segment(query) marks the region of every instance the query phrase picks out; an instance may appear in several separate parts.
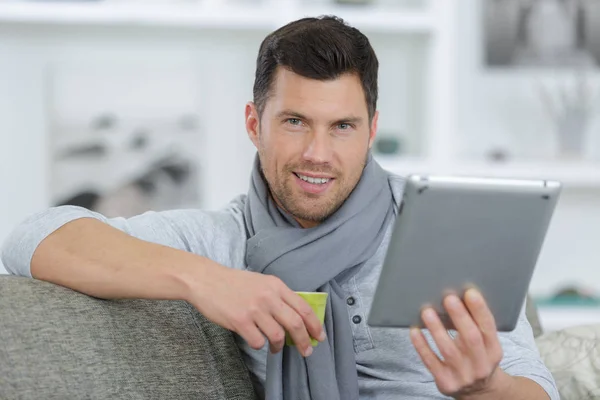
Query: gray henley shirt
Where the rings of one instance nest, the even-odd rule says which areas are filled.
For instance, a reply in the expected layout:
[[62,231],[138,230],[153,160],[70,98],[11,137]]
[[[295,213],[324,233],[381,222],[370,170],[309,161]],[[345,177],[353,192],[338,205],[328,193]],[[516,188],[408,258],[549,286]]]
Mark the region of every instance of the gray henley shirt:
[[[24,276],[31,276],[30,263],[33,253],[43,239],[65,224],[79,218],[95,218],[140,239],[202,255],[231,268],[245,269],[245,255],[246,233],[243,218],[245,195],[233,199],[225,208],[215,211],[205,211],[196,209],[159,212],[149,212],[130,218],[109,218],[82,208],[67,206],[52,208],[33,215],[16,227],[3,246],[2,261],[9,273]],[[391,234],[391,224],[385,238],[377,252],[358,272],[341,283],[346,293],[348,316],[352,329],[361,400],[422,399],[437,399],[448,398],[440,394],[430,373],[424,366],[412,345],[407,329],[379,328],[369,327],[366,323],[377,282]],[[516,329],[511,332],[499,334],[504,354],[500,367],[509,374],[529,378],[541,385],[553,400],[558,400],[559,396],[552,376],[541,360],[535,344],[531,328],[525,316],[523,307]],[[257,351],[249,347],[242,338],[236,335],[246,363],[252,373],[257,391],[261,393],[265,376],[268,345]],[[401,201],[404,179],[400,177],[392,177],[392,188],[396,209]],[[425,331],[427,339],[433,345],[432,337]]]

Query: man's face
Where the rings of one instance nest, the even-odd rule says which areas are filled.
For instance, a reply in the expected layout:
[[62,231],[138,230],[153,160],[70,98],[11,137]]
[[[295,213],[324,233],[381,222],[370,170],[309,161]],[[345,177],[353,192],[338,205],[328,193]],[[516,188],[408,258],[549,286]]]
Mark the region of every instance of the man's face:
[[336,211],[350,194],[361,177],[368,151],[374,139],[377,125],[377,112],[369,124],[367,104],[359,77],[354,74],[345,74],[334,80],[322,81],[306,78],[278,66],[270,95],[260,121],[254,104],[250,103],[246,106],[246,125],[249,136],[257,148],[264,175],[276,202],[293,216],[305,227],[315,226]]

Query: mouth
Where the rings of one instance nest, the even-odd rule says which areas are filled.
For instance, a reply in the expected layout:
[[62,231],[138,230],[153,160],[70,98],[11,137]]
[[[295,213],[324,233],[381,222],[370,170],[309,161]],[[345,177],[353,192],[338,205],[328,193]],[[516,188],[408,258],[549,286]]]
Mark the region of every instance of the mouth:
[[326,191],[332,184],[335,179],[333,177],[321,174],[318,174],[294,172],[293,174],[295,177],[296,183],[306,192],[313,194],[320,194]]

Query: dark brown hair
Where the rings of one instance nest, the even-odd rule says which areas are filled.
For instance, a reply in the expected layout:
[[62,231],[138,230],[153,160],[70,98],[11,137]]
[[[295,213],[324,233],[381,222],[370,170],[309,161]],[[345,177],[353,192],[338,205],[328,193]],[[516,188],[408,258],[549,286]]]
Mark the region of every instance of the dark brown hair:
[[332,80],[345,73],[356,73],[361,80],[370,119],[374,116],[378,95],[377,77],[379,64],[375,53],[366,36],[357,29],[348,25],[340,18],[333,16],[323,16],[316,18],[304,18],[291,22],[268,35],[261,44],[258,55],[253,92],[254,101],[260,116],[268,99],[277,67],[282,66],[303,77],[319,80]]

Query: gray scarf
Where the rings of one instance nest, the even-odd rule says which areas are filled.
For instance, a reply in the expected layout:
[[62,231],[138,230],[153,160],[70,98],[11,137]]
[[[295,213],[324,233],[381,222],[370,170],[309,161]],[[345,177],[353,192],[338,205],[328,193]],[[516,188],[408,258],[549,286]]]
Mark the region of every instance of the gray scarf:
[[393,214],[393,202],[387,174],[370,155],[358,184],[342,206],[324,222],[314,228],[302,229],[294,219],[275,204],[263,177],[258,156],[255,159],[244,215],[248,236],[245,260],[249,270],[277,276],[293,291],[316,291],[329,293],[325,319],[325,327],[328,339],[316,347],[311,357],[303,358],[295,347],[287,346],[280,352],[268,355],[265,394],[267,400],[358,400],[358,381],[352,333],[344,293],[340,285],[341,278],[359,268],[373,256],[382,241],[388,224]]

